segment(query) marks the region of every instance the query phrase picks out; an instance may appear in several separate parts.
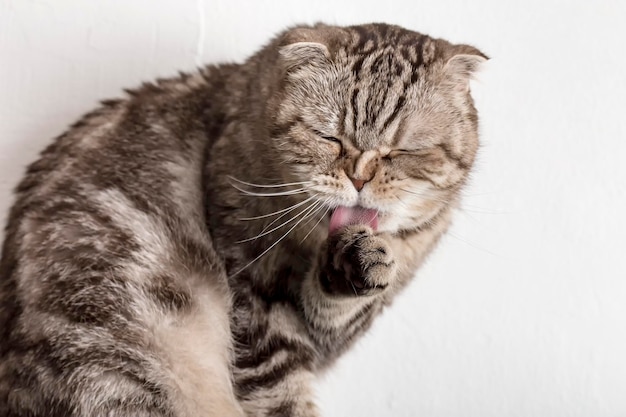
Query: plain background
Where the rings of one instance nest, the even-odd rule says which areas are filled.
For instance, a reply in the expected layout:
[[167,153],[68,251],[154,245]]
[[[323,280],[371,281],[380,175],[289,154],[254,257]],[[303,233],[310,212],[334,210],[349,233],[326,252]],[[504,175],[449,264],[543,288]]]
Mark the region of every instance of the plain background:
[[492,57],[472,87],[482,118],[482,147],[471,185],[453,228],[411,286],[376,323],[372,331],[319,381],[318,396],[324,416],[542,416],[626,416],[626,255],[624,251],[626,194],[626,56],[624,52],[626,1],[529,1],[509,2],[494,0],[315,1],[155,0],[0,0],[0,210],[3,222],[11,200],[10,191],[39,150],[78,117],[95,106],[98,99],[120,96],[122,88],[209,62],[244,59],[283,27],[299,22],[362,23],[381,20],[454,41],[472,43]]

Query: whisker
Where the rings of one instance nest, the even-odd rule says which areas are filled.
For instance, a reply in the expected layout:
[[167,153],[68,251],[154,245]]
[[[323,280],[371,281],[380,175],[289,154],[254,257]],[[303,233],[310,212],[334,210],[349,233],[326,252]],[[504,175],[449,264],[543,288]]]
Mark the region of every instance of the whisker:
[[[260,233],[262,233],[269,229],[270,227],[284,217],[293,210],[289,210],[273,220],[262,229]],[[308,199],[305,201],[308,201],[313,198],[317,196],[319,194],[316,194],[312,196]]]
[[[247,268],[263,256],[277,245],[292,231],[304,220],[310,215],[305,215],[274,243],[266,249],[259,255],[243,267],[237,271],[232,275],[228,278],[231,278],[237,275]],[[318,203],[322,203],[319,200]]]
[[350,283],[354,292],[354,294],[358,296],[357,290],[356,289],[352,280],[349,280]]
[[[487,209],[477,206],[469,204],[461,200],[459,210],[464,211],[472,212],[480,214],[507,214],[506,212],[496,211],[491,210]],[[401,188],[402,191],[421,197],[428,200],[439,202],[443,204],[450,204],[452,200],[446,200],[435,197],[431,195]]]
[[309,220],[302,224],[302,226],[306,226],[307,224],[311,223],[311,221],[315,220],[315,216],[323,210],[324,210],[324,205],[322,201],[321,203],[323,204],[318,204],[318,205],[314,212],[309,216]]
[[409,208],[409,206],[399,197],[395,195],[394,196],[405,208]]
[[311,214],[306,222],[301,225],[304,226],[305,226],[315,219],[315,217],[314,216],[322,210],[324,209],[324,208],[323,204],[318,204],[316,205],[317,207],[309,214]]
[[485,209],[481,207],[468,204],[462,201],[460,204],[459,210],[463,212],[467,212],[465,214],[468,212],[470,212],[478,214],[490,214],[494,215],[505,214],[510,214],[505,211],[501,211]]
[[[328,207],[325,211],[320,218],[311,229],[304,237],[300,242],[300,244],[304,242],[309,235],[316,229],[319,224],[324,218],[330,210],[331,208],[332,207]],[[323,209],[323,206],[320,208]]]
[[239,220],[244,221],[248,221],[260,219],[269,217],[282,213],[286,211],[288,212],[304,204],[314,198],[317,194],[315,195],[310,197],[303,201],[296,204],[269,214],[262,215],[253,217],[239,218]]
[[254,237],[248,238],[234,242],[238,244],[255,240],[261,237],[269,234],[296,220],[301,216],[306,213],[307,215],[322,202],[316,201],[307,207],[295,216],[289,219],[277,226],[269,230],[265,231],[261,231],[261,233]]
[[262,193],[252,192],[239,187],[235,184],[231,184],[234,188],[242,192],[243,194],[251,196],[267,197],[292,195],[297,194],[306,193],[307,189],[303,187],[298,189],[279,192]]
[[434,201],[436,201],[444,204],[448,204],[452,201],[448,200],[444,200],[427,194],[421,193],[403,188],[400,188],[400,190],[429,200]]
[[312,183],[310,181],[298,182],[297,182],[277,184],[257,184],[244,181],[231,176],[228,176],[229,179],[248,186],[262,188],[275,188],[291,186],[296,185],[308,185]]
[[475,244],[455,233],[449,230],[446,234],[472,247],[483,252],[491,255],[495,257],[502,258],[502,256],[483,247],[479,246]]

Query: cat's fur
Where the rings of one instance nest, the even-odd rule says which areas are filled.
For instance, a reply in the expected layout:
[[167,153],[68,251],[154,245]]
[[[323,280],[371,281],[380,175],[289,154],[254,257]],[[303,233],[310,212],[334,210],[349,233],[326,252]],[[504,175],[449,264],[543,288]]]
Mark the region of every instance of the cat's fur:
[[[309,386],[311,379],[343,353],[406,284],[447,227],[477,150],[477,115],[469,94],[469,77],[485,56],[473,47],[453,44],[394,26],[379,24],[341,28],[322,25],[290,28],[241,65],[209,66],[197,73],[141,86],[125,99],[108,101],[74,125],[43,152],[16,189],[17,200],[10,214],[0,267],[0,415],[7,417],[80,416],[128,417],[133,416],[317,416]],[[329,237],[329,213],[333,207],[357,205],[379,209],[379,230],[363,225],[347,226]]]

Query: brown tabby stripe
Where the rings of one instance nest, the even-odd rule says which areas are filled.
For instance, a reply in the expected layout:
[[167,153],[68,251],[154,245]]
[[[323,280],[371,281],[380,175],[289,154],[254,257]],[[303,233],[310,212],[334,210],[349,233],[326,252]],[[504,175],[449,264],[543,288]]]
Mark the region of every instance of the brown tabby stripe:
[[279,405],[268,410],[268,416],[283,417],[288,417],[294,415],[293,412],[296,406],[296,404],[292,401],[282,401]]
[[275,335],[259,343],[259,345],[252,350],[246,350],[237,354],[235,364],[238,369],[256,368],[270,360],[276,355],[281,352],[291,352],[305,357],[309,360],[314,357],[307,346],[289,339],[284,336]]
[[306,358],[302,358],[295,355],[289,355],[286,360],[278,364],[271,369],[252,376],[239,378],[235,374],[236,392],[239,397],[244,398],[252,393],[256,391],[270,389],[282,381],[288,375],[299,369],[311,370]]
[[360,91],[358,87],[355,87],[352,93],[351,103],[352,107],[352,118],[353,116],[352,128],[353,134],[356,135],[358,124],[358,96]]
[[381,133],[386,130],[389,126],[397,117],[400,111],[403,107],[406,99],[404,95],[401,95],[396,103],[396,104],[393,111],[392,112],[387,118],[383,124],[383,126],[380,132]]

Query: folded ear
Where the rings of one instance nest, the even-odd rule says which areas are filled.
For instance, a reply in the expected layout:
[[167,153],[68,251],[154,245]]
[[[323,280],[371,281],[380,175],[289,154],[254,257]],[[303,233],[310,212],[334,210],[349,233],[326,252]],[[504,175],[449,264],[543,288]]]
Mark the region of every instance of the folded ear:
[[303,41],[289,44],[282,46],[279,50],[280,59],[287,73],[292,73],[304,67],[322,68],[330,63],[330,53],[327,46],[319,42]]
[[302,26],[293,28],[284,33],[279,45],[279,55],[287,72],[294,72],[299,69],[306,68],[321,68],[330,64],[339,46],[345,44],[350,38],[349,33],[341,28],[319,23],[313,26]]
[[469,82],[473,75],[488,58],[486,55],[476,48],[468,45],[455,45],[452,49],[450,56],[444,66],[444,71],[448,79],[456,85],[460,90],[469,91]]

